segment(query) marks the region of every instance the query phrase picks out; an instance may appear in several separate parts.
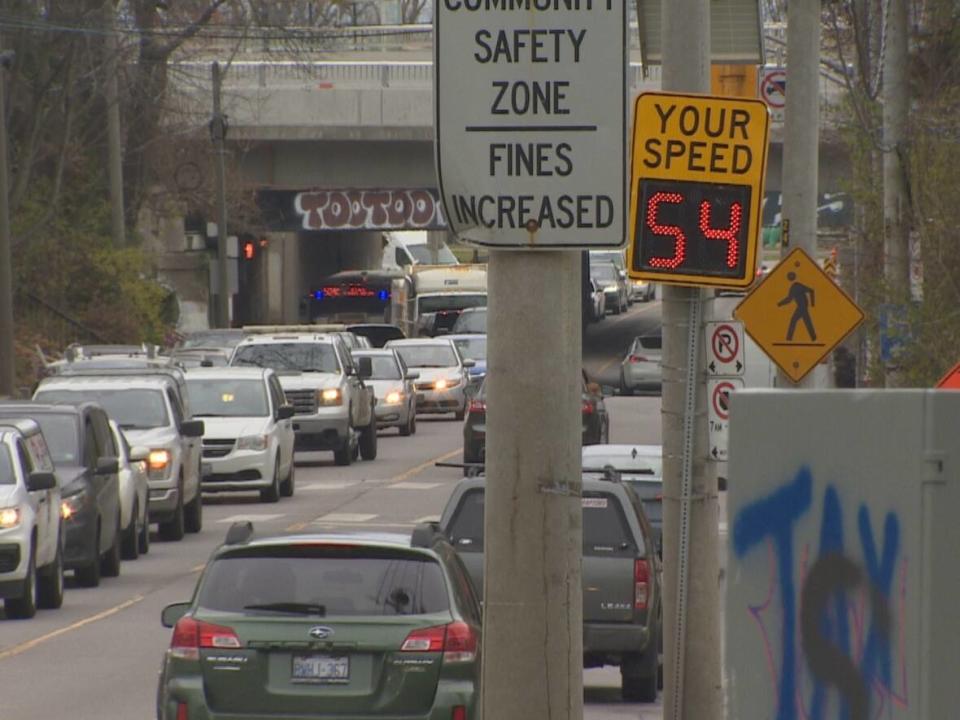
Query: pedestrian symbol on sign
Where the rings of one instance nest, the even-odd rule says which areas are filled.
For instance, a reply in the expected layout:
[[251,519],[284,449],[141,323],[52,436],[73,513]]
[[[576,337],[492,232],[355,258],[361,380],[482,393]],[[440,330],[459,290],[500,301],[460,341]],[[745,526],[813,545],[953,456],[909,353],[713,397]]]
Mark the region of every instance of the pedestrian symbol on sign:
[[786,275],[791,284],[787,295],[777,305],[781,307],[793,303],[795,307],[794,312],[790,320],[786,336],[787,342],[792,342],[798,321],[802,321],[811,342],[815,342],[817,337],[810,314],[810,310],[815,304],[815,294],[814,290],[798,281],[796,273],[792,271]]

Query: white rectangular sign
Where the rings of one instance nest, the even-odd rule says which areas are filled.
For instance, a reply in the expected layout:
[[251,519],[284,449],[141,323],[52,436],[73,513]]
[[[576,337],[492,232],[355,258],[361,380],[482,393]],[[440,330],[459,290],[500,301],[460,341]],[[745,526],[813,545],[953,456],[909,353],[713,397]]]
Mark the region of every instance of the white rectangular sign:
[[707,354],[707,371],[710,376],[743,376],[745,366],[743,325],[738,321],[705,322],[705,327]]
[[740,378],[729,378],[711,379],[707,380],[708,406],[708,426],[709,450],[708,459],[714,461],[726,461],[728,454],[729,410],[730,396],[733,391],[744,389],[744,381]]
[[438,178],[447,222],[458,236],[479,245],[521,249],[615,247],[624,244],[628,205],[626,71],[628,26],[625,0],[439,0],[435,8],[434,77],[435,147]]

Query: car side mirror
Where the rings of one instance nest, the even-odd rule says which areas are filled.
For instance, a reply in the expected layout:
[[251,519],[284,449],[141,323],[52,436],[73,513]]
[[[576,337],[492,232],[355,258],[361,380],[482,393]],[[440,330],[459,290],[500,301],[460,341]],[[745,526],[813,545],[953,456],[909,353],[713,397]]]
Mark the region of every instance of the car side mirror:
[[131,462],[142,462],[148,460],[150,449],[144,446],[133,446],[130,450],[129,458]]
[[476,366],[476,362],[474,359],[468,358],[463,361],[463,366],[468,369]]
[[367,379],[371,378],[373,374],[372,365],[372,358],[368,357],[361,357],[357,359],[359,375],[360,379]]
[[418,371],[408,371],[406,374],[406,379],[413,380],[419,379],[420,377],[420,372]]
[[53,489],[57,486],[57,476],[52,472],[35,471],[29,474],[27,478],[26,485],[28,491],[41,491]]
[[96,475],[103,475],[116,474],[119,470],[119,462],[117,457],[108,456],[98,458],[96,465],[95,472]]
[[190,602],[181,602],[168,605],[162,610],[161,617],[161,622],[164,627],[171,628],[186,614],[190,606]]
[[283,420],[288,419],[293,417],[294,413],[294,407],[288,404],[284,404],[277,408],[276,416],[278,420]]
[[180,427],[180,434],[189,438],[198,438],[203,436],[205,431],[204,421],[200,420],[190,420],[182,423]]

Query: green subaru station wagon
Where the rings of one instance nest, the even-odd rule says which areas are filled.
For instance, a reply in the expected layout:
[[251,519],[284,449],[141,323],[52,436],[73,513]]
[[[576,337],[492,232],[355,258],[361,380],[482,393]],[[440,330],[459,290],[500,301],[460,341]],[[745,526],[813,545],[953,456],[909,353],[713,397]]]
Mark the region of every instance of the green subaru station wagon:
[[174,631],[163,661],[158,688],[158,720],[242,720],[282,718],[346,720],[379,718],[437,720],[471,720],[479,702],[480,606],[463,563],[435,525],[418,525],[410,535],[363,533],[289,535],[255,538],[250,522],[232,525],[225,543],[212,553],[190,602],[171,605],[162,610],[162,623]]

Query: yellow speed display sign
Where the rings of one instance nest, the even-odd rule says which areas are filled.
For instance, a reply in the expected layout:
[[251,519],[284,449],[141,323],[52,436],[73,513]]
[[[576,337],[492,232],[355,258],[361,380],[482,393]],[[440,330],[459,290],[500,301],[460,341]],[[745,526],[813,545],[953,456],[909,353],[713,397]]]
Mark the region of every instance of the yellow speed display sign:
[[666,93],[642,93],[635,102],[628,253],[628,271],[631,278],[685,285],[746,288],[754,282],[769,131],[769,114],[764,101]]

